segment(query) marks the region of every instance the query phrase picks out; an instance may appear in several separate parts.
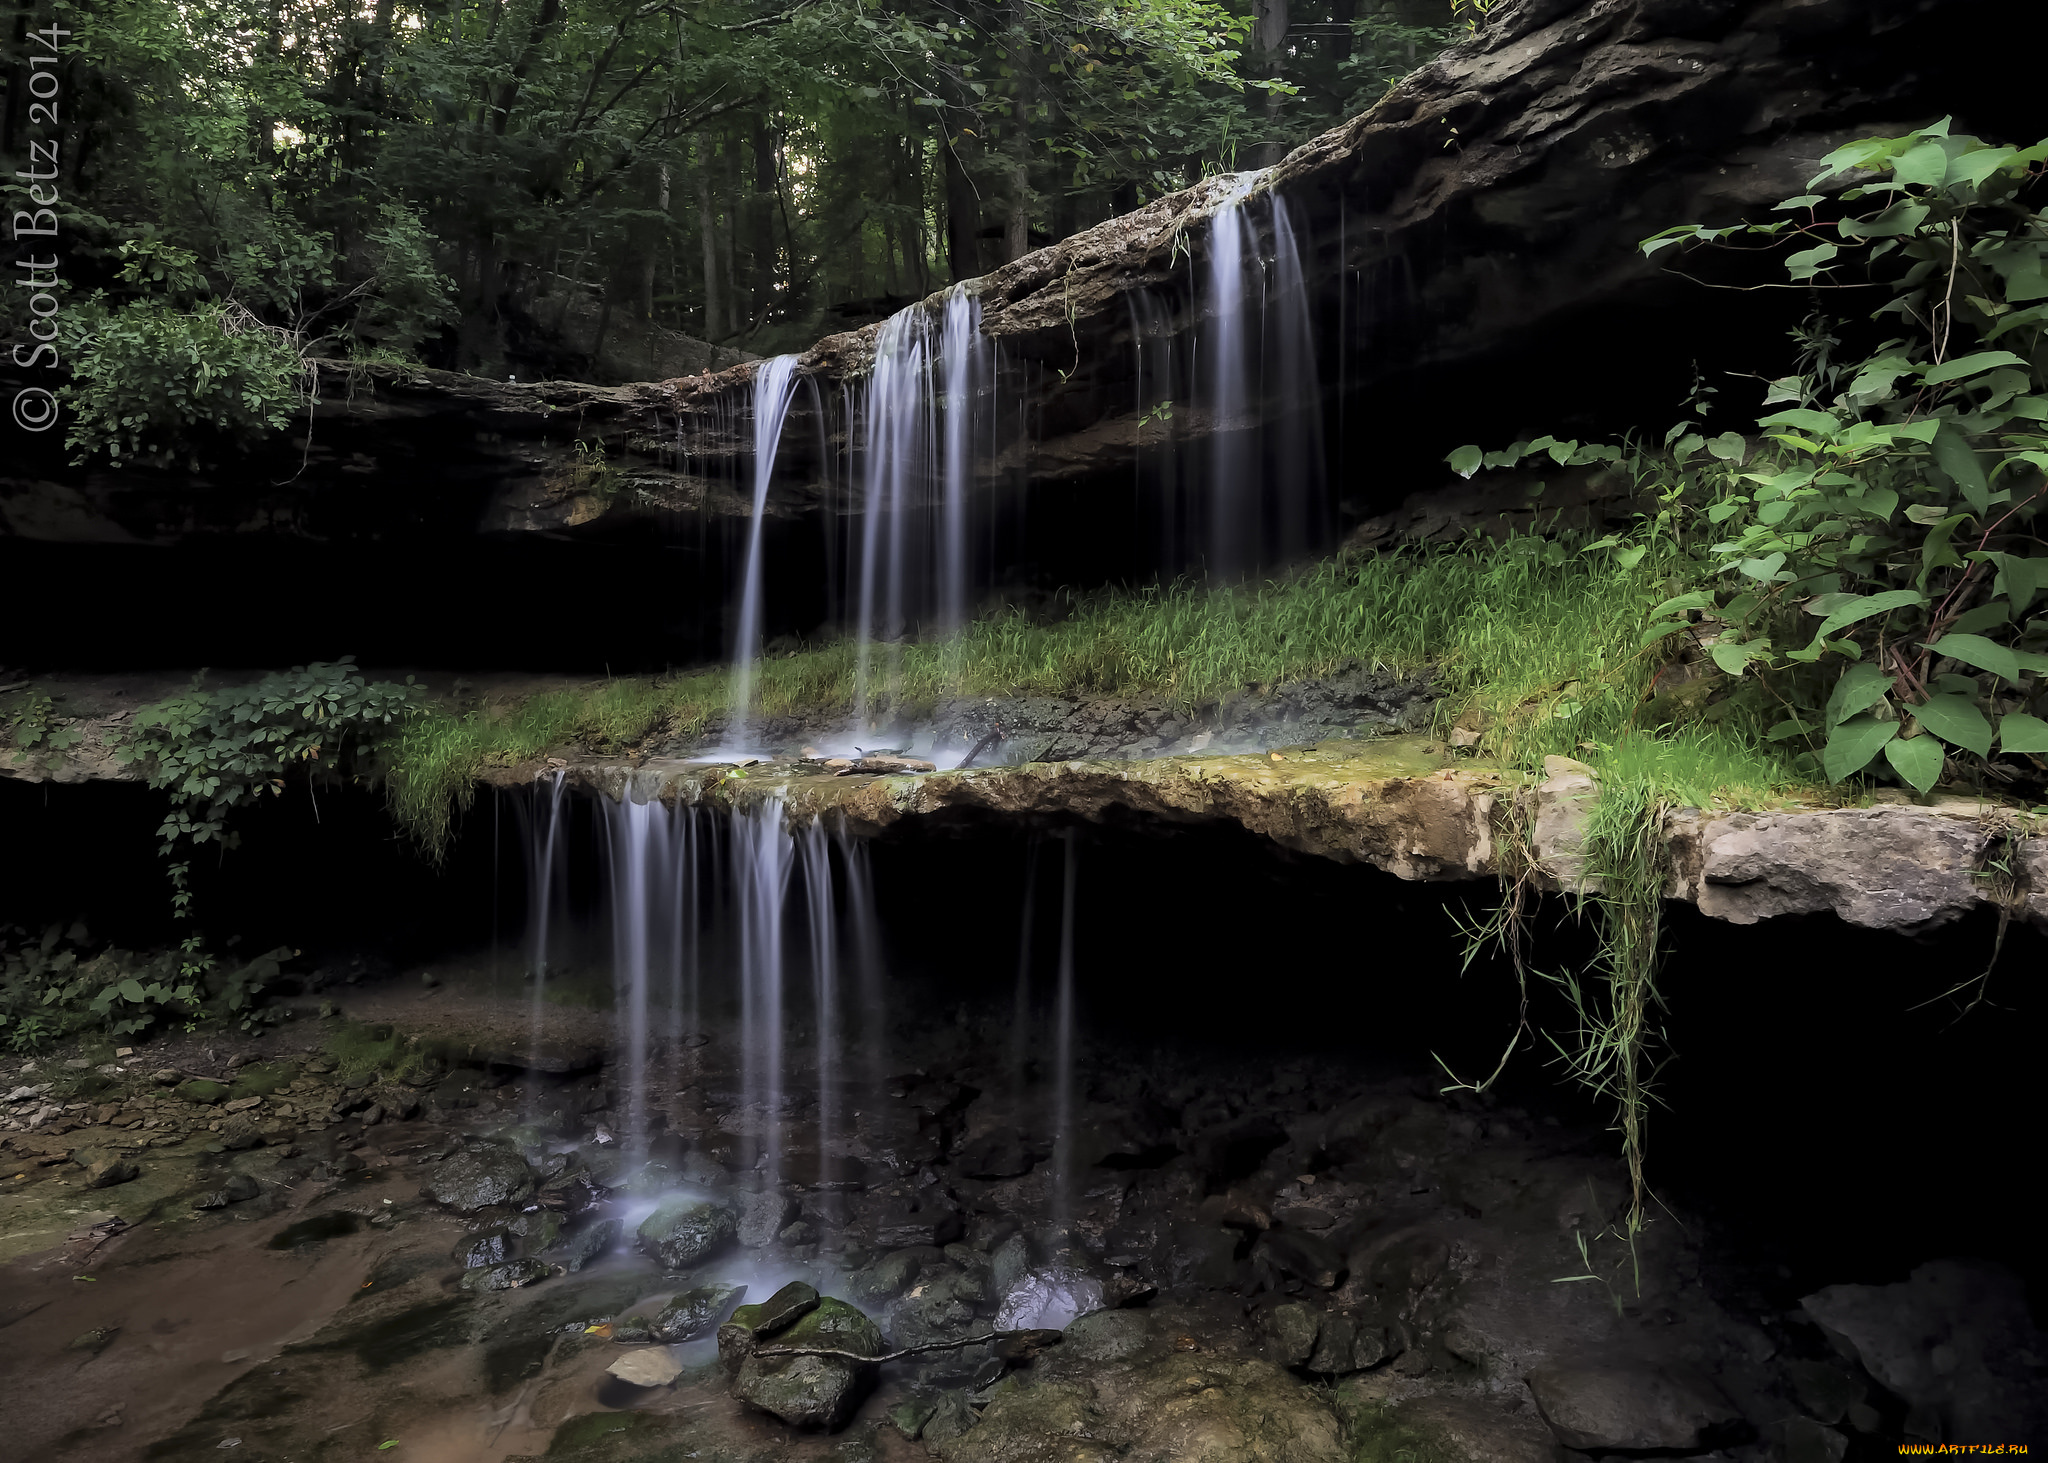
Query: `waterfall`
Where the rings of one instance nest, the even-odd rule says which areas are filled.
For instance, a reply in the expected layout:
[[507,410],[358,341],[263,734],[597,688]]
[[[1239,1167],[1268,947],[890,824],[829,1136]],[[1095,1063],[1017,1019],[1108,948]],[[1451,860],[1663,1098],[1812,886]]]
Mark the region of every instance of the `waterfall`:
[[[779,795],[729,815],[681,802],[641,801],[630,782],[619,801],[597,800],[611,964],[618,1099],[614,1106],[617,1134],[630,1164],[644,1162],[662,1124],[663,1094],[685,1084],[684,1050],[705,1045],[703,1008],[738,1009],[738,1040],[730,1050],[712,1050],[707,1060],[735,1062],[739,1109],[725,1121],[740,1147],[739,1161],[772,1176],[797,1150],[810,1151],[812,1136],[797,1140],[790,1124],[815,1109],[819,1178],[825,1178],[847,1135],[843,1098],[849,1079],[877,1087],[886,1075],[879,940],[864,846],[842,826],[791,829]],[[527,810],[529,901],[553,900],[563,812],[559,780],[534,788]],[[788,1033],[809,1020],[815,1037],[808,1047],[793,1047]],[[867,1057],[853,1072],[846,1054],[856,1049]],[[542,1009],[534,1006],[537,1041]]]
[[784,806],[779,796],[770,796],[749,812],[735,812],[732,862],[739,938],[737,978],[741,997],[743,1091],[746,1114],[761,1123],[753,1149],[756,1166],[770,1173],[779,1171],[783,1137],[784,959],[783,920],[793,861],[793,840],[784,825]]
[[783,428],[794,393],[797,356],[784,354],[763,362],[754,374],[753,446],[754,484],[740,608],[732,655],[733,671],[732,718],[727,739],[731,751],[745,751],[752,734],[752,704],[755,660],[758,656],[763,624],[763,548],[768,492]]
[[1241,173],[1212,219],[1208,276],[1210,329],[1202,348],[1206,356],[1205,385],[1210,418],[1209,571],[1213,578],[1235,577],[1256,560],[1258,488],[1252,445],[1239,427],[1252,403],[1246,343],[1248,232],[1243,200],[1258,175]]
[[[529,1049],[537,1049],[542,1041],[545,1010],[545,986],[551,959],[551,940],[558,913],[565,900],[567,851],[562,832],[562,807],[567,774],[558,769],[549,781],[545,792],[514,802],[525,836],[525,865],[528,895],[525,958],[528,979],[532,982],[528,1038]],[[530,1117],[538,1095],[537,1076],[530,1072],[525,1096]]]
[[1074,936],[1078,853],[1078,842],[1071,828],[1064,835],[1065,846],[1055,1022],[1055,1112],[1053,1170],[1054,1193],[1053,1206],[1055,1227],[1063,1227],[1072,1215],[1075,1197],[1073,1175],[1073,1090],[1075,989]]
[[876,337],[875,362],[863,405],[862,523],[858,555],[856,691],[856,725],[866,728],[879,699],[874,672],[875,644],[890,646],[887,687],[892,696],[900,684],[901,644],[920,629],[956,632],[968,618],[973,590],[970,489],[974,478],[977,414],[992,377],[989,348],[980,328],[980,302],[966,288],[955,286],[936,314],[920,303],[884,320]]
[[1209,414],[1208,566],[1212,579],[1229,580],[1317,545],[1325,537],[1321,429],[1312,314],[1299,238],[1284,200],[1272,192],[1263,194],[1274,244],[1270,270],[1261,255],[1250,196],[1262,174],[1246,173],[1234,179],[1212,217],[1207,278],[1207,330],[1201,342],[1201,399]]

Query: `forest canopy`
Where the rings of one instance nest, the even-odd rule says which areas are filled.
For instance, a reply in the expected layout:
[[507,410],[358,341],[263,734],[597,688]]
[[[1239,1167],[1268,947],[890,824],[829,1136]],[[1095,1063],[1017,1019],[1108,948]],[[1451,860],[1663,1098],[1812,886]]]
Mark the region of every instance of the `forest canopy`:
[[[47,0],[15,8],[9,51],[23,70],[31,26],[64,27],[65,171],[60,183],[73,337],[68,364],[122,376],[163,355],[209,356],[211,378],[242,381],[230,430],[276,420],[289,404],[278,373],[309,354],[550,375],[594,374],[606,332],[629,320],[755,353],[798,348],[1214,172],[1262,165],[1370,103],[1456,34],[1449,0],[1046,0],[878,5],[836,0]],[[143,425],[110,419],[90,446],[141,451]],[[24,87],[9,85],[8,157],[25,155]],[[564,327],[572,313],[586,324],[579,348]]]

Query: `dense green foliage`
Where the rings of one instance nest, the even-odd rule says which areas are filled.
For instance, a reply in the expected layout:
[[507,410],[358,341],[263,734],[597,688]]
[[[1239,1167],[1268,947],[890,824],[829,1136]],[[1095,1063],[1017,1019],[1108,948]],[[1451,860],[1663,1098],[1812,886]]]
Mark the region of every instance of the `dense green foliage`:
[[[859,322],[1216,170],[1261,164],[1369,104],[1455,34],[1448,0],[1325,0],[1291,7],[1220,0],[1049,0],[877,7],[860,0],[697,0],[653,7],[630,0],[403,0],[281,6],[266,0],[54,0],[68,143],[54,192],[74,304],[63,360],[76,370],[74,448],[160,454],[276,426],[289,415],[302,356],[409,358],[460,369],[565,375],[591,371],[615,315],[766,353]],[[0,110],[9,194],[21,197],[30,130],[18,101]],[[9,96],[23,96],[31,7],[15,8]],[[598,318],[568,347],[563,324],[577,302]]]
[[256,682],[209,691],[198,688],[137,712],[131,738],[115,755],[137,766],[150,786],[170,792],[172,806],[158,832],[173,884],[173,909],[180,917],[190,913],[189,863],[178,857],[180,850],[212,841],[233,848],[238,836],[225,828],[229,811],[284,792],[286,774],[297,771],[311,777],[369,773],[385,743],[418,703],[411,684],[369,683],[347,659],[269,674]]
[[1772,382],[1760,439],[1675,427],[1659,453],[1536,442],[1489,454],[1464,447],[1451,460],[1461,472],[1546,452],[1562,461],[1619,461],[1662,506],[1639,532],[1598,546],[1623,558],[1670,557],[1675,587],[1641,637],[1663,657],[1679,654],[1681,636],[1706,653],[1736,701],[1768,719],[1767,738],[1792,748],[1801,772],[1839,782],[1870,770],[1927,792],[1943,780],[2038,793],[2048,747],[2048,620],[2032,613],[2048,580],[2048,548],[2036,531],[2048,486],[2048,227],[2037,197],[2048,141],[2025,151],[1948,134],[1946,126],[1850,144],[1830,156],[1814,187],[1850,172],[1872,175],[1833,197],[1809,193],[1779,205],[1789,219],[1718,229],[1684,226],[1652,238],[1644,248],[1762,236],[1768,247],[1803,244],[1783,261],[1795,283],[1827,288],[1879,287],[1887,298],[1874,317],[1905,329],[1849,361],[1826,321],[1808,323],[1799,370]]
[[191,1029],[205,1021],[233,1022],[250,1031],[275,1019],[275,1012],[260,1006],[264,991],[281,973],[282,962],[298,953],[282,948],[230,968],[201,951],[197,939],[187,939],[179,949],[145,953],[100,944],[82,925],[50,926],[38,936],[18,929],[0,933],[0,1043],[19,1053],[82,1034],[101,1033],[116,1040],[146,1036],[175,1023]]

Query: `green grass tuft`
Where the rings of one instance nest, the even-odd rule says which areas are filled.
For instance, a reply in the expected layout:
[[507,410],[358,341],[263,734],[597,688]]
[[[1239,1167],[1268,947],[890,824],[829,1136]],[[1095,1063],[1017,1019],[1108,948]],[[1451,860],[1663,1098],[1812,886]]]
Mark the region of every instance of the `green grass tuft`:
[[[1646,610],[1671,592],[1655,556],[1625,568],[1613,554],[1587,555],[1555,540],[1516,537],[1328,562],[1261,585],[1213,590],[1186,583],[1086,596],[1056,621],[1006,609],[982,618],[949,640],[874,647],[870,709],[879,716],[926,711],[947,695],[1151,696],[1198,708],[1237,692],[1329,674],[1351,661],[1404,677],[1430,674],[1442,697],[1441,718],[1483,729],[1487,753],[1509,766],[1535,770],[1547,754],[1622,761],[1685,801],[1769,798],[1796,781],[1746,724],[1698,725],[1654,737],[1634,725],[1656,670],[1655,652],[1636,645]],[[609,680],[589,690],[542,693],[510,708],[419,714],[405,728],[388,768],[392,812],[427,848],[439,851],[487,765],[518,763],[572,745],[613,752],[655,735],[691,736],[730,704],[730,674],[721,667],[662,677]],[[758,715],[830,714],[854,708],[856,647],[837,641],[770,658],[757,669]]]

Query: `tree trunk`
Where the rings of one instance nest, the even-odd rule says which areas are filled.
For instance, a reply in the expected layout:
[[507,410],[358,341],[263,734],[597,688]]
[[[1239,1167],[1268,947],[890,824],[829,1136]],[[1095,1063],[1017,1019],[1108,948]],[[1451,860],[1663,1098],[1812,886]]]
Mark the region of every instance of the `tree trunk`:
[[[1253,37],[1254,47],[1259,54],[1261,69],[1267,78],[1279,78],[1283,68],[1284,49],[1290,21],[1288,0],[1258,0]],[[1269,139],[1259,149],[1256,166],[1269,167],[1278,163],[1288,150],[1279,133],[1282,125],[1280,114],[1282,98],[1279,93],[1269,91],[1264,99]]]
[[697,166],[693,169],[697,189],[699,224],[703,263],[703,335],[708,342],[723,338],[725,316],[711,184],[711,151],[707,140],[700,136],[696,141]]
[[967,145],[965,139],[941,138],[946,194],[946,234],[949,271],[955,284],[982,273],[979,256],[980,203],[960,150]]
[[671,170],[667,161],[659,164],[656,205],[661,218],[654,224],[644,251],[641,296],[641,318],[650,322],[654,319],[654,302],[655,280],[659,253],[667,233],[666,223],[671,205]]

